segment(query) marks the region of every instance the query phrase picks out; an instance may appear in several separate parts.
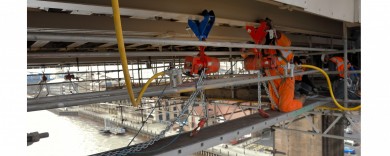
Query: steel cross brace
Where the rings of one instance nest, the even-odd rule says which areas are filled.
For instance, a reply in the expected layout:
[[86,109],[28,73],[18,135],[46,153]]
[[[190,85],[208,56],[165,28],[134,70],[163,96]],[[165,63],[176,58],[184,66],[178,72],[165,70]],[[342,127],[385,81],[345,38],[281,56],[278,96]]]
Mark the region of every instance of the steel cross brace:
[[310,121],[309,117],[308,119],[308,115],[306,112],[304,116],[307,122],[310,123],[311,127],[313,128],[316,133],[320,133],[321,131],[314,125],[312,121]]
[[[312,123],[308,118],[307,116],[310,114],[313,114],[313,112],[308,112],[298,116],[294,117],[291,121],[286,124],[286,120],[281,123],[279,123],[275,129],[287,130],[292,131],[298,132],[302,132],[307,134],[320,135],[324,137],[326,137],[338,139],[342,139],[355,140],[360,141],[360,138],[354,138],[341,136],[331,135],[327,134],[343,116],[341,113],[333,114],[334,116],[338,116],[337,117],[332,123],[323,133],[314,125]],[[289,125],[295,121],[299,120],[299,118],[303,118],[302,116],[310,123],[315,132],[305,131],[293,129],[288,129]],[[353,123],[351,119],[347,117],[346,118],[352,123]],[[314,114],[318,114],[316,111]],[[357,129],[356,126],[355,128]]]
[[298,130],[285,128],[279,127],[274,127],[274,129],[282,130],[286,130],[291,131],[298,132],[306,134],[315,135],[319,135],[325,137],[337,139],[346,140],[353,140],[360,141],[360,138],[345,137],[343,136],[332,135],[320,133],[318,133],[307,131]]
[[340,120],[342,116],[341,115],[337,116],[336,114],[337,118],[332,122],[331,126],[330,124],[329,126],[323,133],[323,134],[327,134],[331,129],[332,128],[333,128],[336,123]]
[[339,113],[331,111],[325,110],[320,111],[322,112],[315,111],[307,112],[310,114],[328,115],[338,116],[337,117],[333,123],[329,126],[327,130],[324,131],[324,134],[326,134],[330,129],[331,128],[335,125],[335,123],[343,117],[345,117],[351,124],[354,130],[358,132],[359,133],[361,133],[356,124],[352,119],[352,116],[359,116],[357,115],[351,114],[347,114],[351,112],[350,111],[346,111],[348,112],[344,114],[343,113]]
[[354,122],[352,121],[351,117],[345,116],[345,117],[351,124],[355,131],[356,131],[360,134],[361,133]]
[[[316,133],[321,133],[321,130],[320,130],[312,123],[308,117],[309,114],[310,116],[310,113],[305,113],[299,116],[297,116],[291,120],[292,121],[286,123],[286,121],[282,121],[284,122],[280,124],[282,125],[278,125],[281,127],[285,129],[287,129],[290,125],[292,123],[297,120],[305,118],[305,120],[309,123]],[[324,133],[325,134],[332,128],[339,119],[338,117],[327,129]]]

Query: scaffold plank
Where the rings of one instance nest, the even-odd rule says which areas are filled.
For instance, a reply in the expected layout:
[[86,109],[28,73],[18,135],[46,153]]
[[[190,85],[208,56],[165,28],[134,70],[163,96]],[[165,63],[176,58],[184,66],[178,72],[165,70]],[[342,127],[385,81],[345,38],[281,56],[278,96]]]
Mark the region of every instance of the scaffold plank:
[[[324,104],[328,103],[330,101],[319,101],[307,100],[307,101],[303,108],[289,113],[284,113],[276,111],[268,110],[270,117],[268,118],[263,118],[256,114],[249,115],[244,117],[222,123],[201,129],[195,137],[190,137],[190,132],[175,135],[164,138],[156,142],[152,145],[145,149],[139,152],[126,154],[129,155],[148,155],[171,156],[177,155],[178,156],[190,155],[196,152],[210,148],[219,144],[228,142],[232,140],[243,136],[252,132],[259,131],[281,122],[295,117],[300,115],[313,109]],[[119,151],[127,149],[126,147],[117,149],[100,153],[94,154],[94,156],[102,156],[111,155]]]

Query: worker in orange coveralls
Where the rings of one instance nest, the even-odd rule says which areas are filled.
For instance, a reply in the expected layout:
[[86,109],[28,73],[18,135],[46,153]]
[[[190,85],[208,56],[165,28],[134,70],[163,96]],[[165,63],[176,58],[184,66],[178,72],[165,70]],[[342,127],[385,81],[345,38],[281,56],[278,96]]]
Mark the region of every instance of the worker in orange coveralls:
[[[295,82],[294,77],[286,77],[288,78],[277,79],[273,80],[274,83],[278,93],[280,97],[278,99],[270,83],[269,82],[268,87],[270,91],[270,95],[278,106],[279,110],[283,112],[289,112],[302,108],[303,103],[305,102],[306,96],[307,95],[303,95],[299,98],[294,100],[294,88]],[[289,62],[292,62],[293,56],[293,54],[291,50],[286,50],[280,49],[281,56],[278,57],[277,61],[277,65],[278,65],[277,69],[269,69],[271,75],[267,75],[270,76],[283,75],[284,71],[282,65],[286,65],[288,61]],[[279,46],[287,47],[291,46],[291,41],[282,33],[278,32],[277,37],[276,44]],[[277,51],[274,49],[267,49],[270,51]]]
[[[294,76],[295,78],[295,93],[294,97],[298,97],[302,94],[311,95],[313,95],[318,93],[318,90],[314,84],[309,78],[308,75],[297,75],[299,76]],[[305,56],[299,56],[301,57],[295,56],[294,57],[294,63],[296,66],[304,64],[307,64]],[[304,71],[308,70],[305,68],[303,68],[299,71]]]

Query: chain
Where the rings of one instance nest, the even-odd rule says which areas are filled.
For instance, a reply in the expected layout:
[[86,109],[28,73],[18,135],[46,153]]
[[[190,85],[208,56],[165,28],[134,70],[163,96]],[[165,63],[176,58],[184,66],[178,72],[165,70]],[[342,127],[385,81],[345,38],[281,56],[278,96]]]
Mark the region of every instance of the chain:
[[[278,93],[275,85],[273,80],[270,80],[270,83],[273,90],[277,98],[279,98],[280,97]],[[270,76],[271,75],[268,69],[265,70],[267,76]]]
[[[267,95],[270,100],[272,106],[273,105],[277,110],[278,108],[278,107],[274,100],[270,95],[269,90],[265,82],[263,81],[262,83],[265,89]],[[270,80],[271,84],[272,87],[272,84],[273,80]],[[260,79],[262,77],[261,73],[260,75]]]
[[205,94],[203,88],[201,92],[200,91],[201,98],[201,102],[203,109],[203,116],[206,118],[208,118],[208,109],[207,104],[205,100]]
[[[113,155],[118,156],[116,155],[124,156],[129,155],[127,154],[132,153],[140,151],[146,148],[151,145],[152,145],[157,141],[164,137],[166,132],[170,130],[175,122],[180,120],[184,113],[188,111],[189,106],[193,104],[197,96],[202,90],[199,90],[196,88],[195,92],[192,93],[192,94],[185,105],[180,113],[173,122],[171,122],[166,126],[164,130],[163,130],[157,135],[155,137],[144,143],[138,144],[132,147],[123,149],[122,150],[112,151],[107,153],[101,154],[99,155],[109,155],[109,156]],[[198,86],[203,84],[203,81],[206,75],[204,71],[203,71],[197,83],[196,82],[196,87]]]
[[261,70],[259,70],[258,75],[258,109],[261,109],[261,104],[262,106],[261,99],[261,81],[260,83],[261,77],[261,73],[262,75]]

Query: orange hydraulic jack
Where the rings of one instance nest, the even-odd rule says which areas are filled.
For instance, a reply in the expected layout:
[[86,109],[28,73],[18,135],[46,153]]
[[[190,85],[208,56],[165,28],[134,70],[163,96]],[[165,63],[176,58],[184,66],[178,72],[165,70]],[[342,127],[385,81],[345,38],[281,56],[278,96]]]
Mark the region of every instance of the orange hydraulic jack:
[[200,130],[200,129],[204,127],[205,123],[207,122],[207,118],[204,118],[200,119],[197,127],[193,130],[192,131],[190,134],[191,137],[195,136]]

